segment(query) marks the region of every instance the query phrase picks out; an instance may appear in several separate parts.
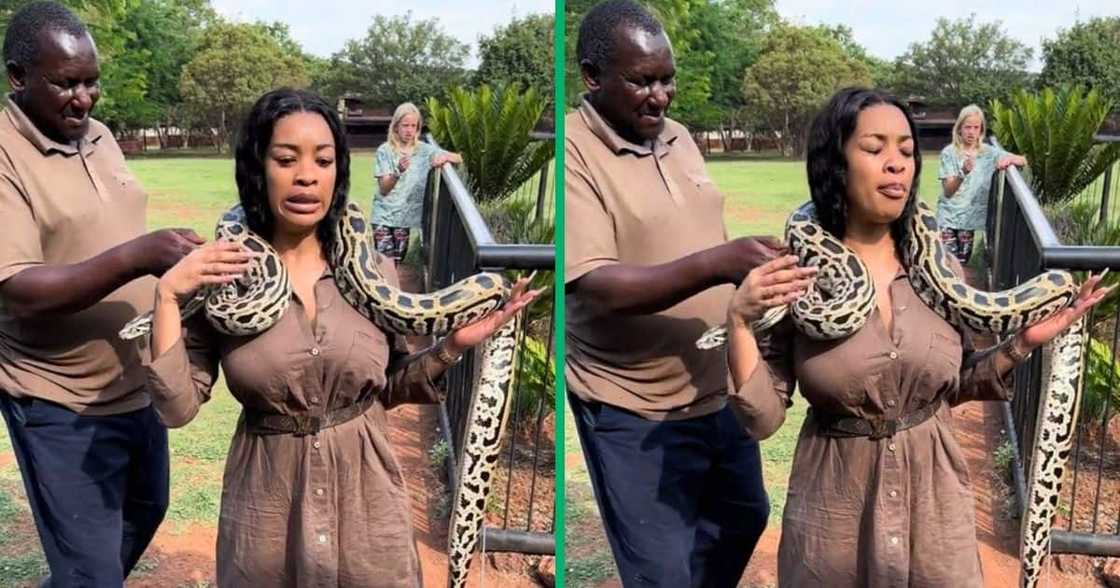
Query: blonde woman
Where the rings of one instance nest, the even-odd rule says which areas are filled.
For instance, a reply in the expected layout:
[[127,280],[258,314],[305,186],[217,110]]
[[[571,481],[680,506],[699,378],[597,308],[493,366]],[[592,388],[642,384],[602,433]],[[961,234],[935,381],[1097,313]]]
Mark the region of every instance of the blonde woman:
[[938,177],[943,187],[938,204],[937,217],[941,231],[941,238],[949,250],[962,264],[966,264],[971,256],[975,230],[984,230],[986,222],[988,198],[992,176],[995,170],[1002,170],[1011,165],[1021,167],[1027,164],[1027,159],[982,142],[986,132],[986,121],[982,110],[974,104],[962,108],[952,130],[953,141],[941,151]]
[[419,140],[423,117],[413,103],[403,103],[396,108],[390,124],[387,141],[377,149],[375,164],[375,173],[379,193],[373,198],[371,222],[374,228],[376,247],[381,254],[398,262],[406,256],[411,230],[421,226],[424,190],[429,169],[449,163],[461,163],[462,159],[459,154],[445,151]]

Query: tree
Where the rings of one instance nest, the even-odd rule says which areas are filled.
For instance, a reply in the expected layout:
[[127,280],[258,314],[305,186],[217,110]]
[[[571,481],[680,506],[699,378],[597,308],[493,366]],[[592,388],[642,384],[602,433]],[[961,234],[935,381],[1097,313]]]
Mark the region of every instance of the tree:
[[761,56],[746,72],[742,87],[745,100],[756,115],[765,120],[775,135],[783,154],[803,153],[807,128],[812,116],[837,90],[850,85],[869,85],[870,73],[865,64],[847,54],[836,39],[817,28],[791,26],[783,24],[778,26],[767,35]]
[[845,53],[851,57],[863,63],[871,74],[872,85],[876,87],[887,87],[893,79],[893,63],[869,54],[866,49],[855,40],[852,29],[846,25],[840,24],[831,26],[822,24],[818,26],[818,30],[839,42]]
[[218,147],[228,144],[234,130],[254,102],[267,91],[283,86],[304,87],[309,84],[302,56],[286,53],[277,39],[257,25],[217,22],[209,27],[203,34],[197,54],[183,69],[180,84],[183,99],[188,112],[193,119],[216,130]]
[[[530,15],[522,19],[516,19],[504,27],[498,27],[490,37],[483,36],[479,40],[480,65],[475,75],[475,82],[493,85],[516,83],[535,88],[552,103],[553,89],[554,15]],[[551,110],[546,106],[546,115]]]
[[469,51],[467,46],[443,31],[437,19],[414,21],[410,12],[404,16],[375,16],[363,40],[348,40],[345,47],[331,57],[329,67],[325,68],[314,84],[315,89],[333,101],[344,95],[355,95],[375,104],[393,106],[406,101],[420,104],[430,97],[443,97],[449,88],[465,81],[464,64]]
[[1031,188],[1042,204],[1063,203],[1078,194],[1120,158],[1120,143],[1097,144],[1093,140],[1113,105],[1094,89],[1087,92],[1083,88],[1066,86],[1057,90],[1047,87],[1036,95],[1021,89],[1014,94],[1006,107],[999,99],[992,103],[992,129],[1005,149],[1025,156],[1029,163]]
[[[111,117],[119,129],[156,128],[162,145],[166,145],[165,128],[178,125],[182,106],[180,79],[182,69],[195,53],[205,26],[216,18],[207,0],[143,0],[131,4],[119,26],[131,34],[125,39],[119,59],[122,67],[132,67],[142,73],[145,84],[142,98],[123,103]],[[114,98],[120,88],[106,81],[107,97]]]
[[780,21],[771,0],[715,0],[702,3],[690,14],[689,26],[697,30],[698,36],[693,43],[693,48],[718,58],[711,60],[708,77],[710,96],[693,118],[696,130],[719,130],[724,150],[730,151],[732,134],[735,130],[747,132],[747,114],[742,89],[742,82],[745,70],[756,61],[761,53],[766,32]]
[[1044,65],[1038,81],[1040,87],[1057,86],[1064,84],[1078,84],[1097,89],[1101,95],[1115,105],[1120,106],[1120,17],[1093,18],[1087,22],[1078,24],[1067,30],[1061,31],[1056,39],[1043,41],[1042,46]]
[[517,84],[493,88],[484,84],[475,90],[467,90],[461,87],[451,89],[446,101],[430,97],[427,104],[430,114],[429,123],[434,136],[443,149],[461,153],[466,184],[479,202],[503,199],[540,171],[553,154],[553,142],[532,140],[530,133],[539,120],[547,100],[534,88],[524,88]]
[[950,20],[939,18],[928,42],[911,44],[907,52],[895,60],[895,92],[922,96],[930,104],[958,107],[968,104],[987,104],[993,99],[1008,97],[1013,91],[1030,85],[1031,77],[1026,68],[1032,56],[1032,50],[1003,32],[999,23],[977,23],[974,14],[965,19]]

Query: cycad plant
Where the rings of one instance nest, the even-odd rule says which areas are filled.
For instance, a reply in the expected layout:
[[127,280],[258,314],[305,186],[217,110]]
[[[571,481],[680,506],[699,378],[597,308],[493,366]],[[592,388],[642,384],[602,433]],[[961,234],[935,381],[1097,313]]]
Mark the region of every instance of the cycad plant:
[[1031,187],[1041,203],[1054,203],[1066,201],[1082,191],[1109,166],[1120,158],[1120,144],[1095,144],[1093,139],[1113,106],[1094,89],[1087,92],[1080,86],[1065,86],[1059,89],[1046,88],[1036,94],[1020,90],[1011,97],[1008,106],[996,99],[992,104],[992,129],[1005,149],[1025,156],[1029,162]]
[[544,110],[547,100],[534,88],[523,89],[519,84],[492,87],[485,84],[471,91],[458,86],[450,91],[446,102],[433,98],[428,99],[429,126],[437,142],[445,149],[460,153],[464,159],[465,181],[478,202],[499,200],[512,193],[539,171],[553,155],[553,142],[532,140],[530,134]]

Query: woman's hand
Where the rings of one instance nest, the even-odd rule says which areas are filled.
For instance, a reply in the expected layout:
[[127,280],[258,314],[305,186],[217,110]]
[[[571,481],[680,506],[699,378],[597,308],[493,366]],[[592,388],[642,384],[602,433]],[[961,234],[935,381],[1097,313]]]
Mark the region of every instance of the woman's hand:
[[997,170],[1004,170],[1012,165],[1019,167],[1023,167],[1028,163],[1024,157],[1016,155],[1009,155],[998,160],[997,165]]
[[162,298],[166,300],[174,300],[180,304],[189,300],[199,288],[205,285],[229,283],[241,277],[249,269],[251,261],[260,255],[243,248],[240,244],[227,241],[215,241],[197,248],[164,273],[157,285]]
[[975,164],[974,157],[971,155],[966,155],[963,161],[961,166],[962,170],[965,175],[969,174],[974,168]]
[[434,157],[431,162],[431,167],[436,168],[441,167],[448,163],[456,164],[461,162],[462,158],[458,154],[447,152],[449,153],[442,153]]
[[453,355],[458,355],[469,348],[475,347],[489,337],[535,299],[543,290],[526,290],[531,278],[523,277],[516,282],[511,291],[510,297],[503,306],[478,320],[450,333],[444,343],[446,351]]
[[411,159],[409,155],[403,155],[399,160],[397,165],[398,173],[403,174],[409,168]]
[[1028,354],[1036,348],[1048,342],[1067,329],[1079,318],[1109,295],[1115,287],[1100,287],[1099,285],[1106,272],[1096,276],[1091,276],[1083,283],[1078,297],[1071,306],[1023,330],[1018,336],[1014,343],[1023,354]]
[[798,257],[795,255],[787,255],[775,259],[757,267],[748,274],[733,296],[728,312],[729,319],[732,323],[745,325],[762,317],[764,313],[772,307],[788,304],[802,295],[812,283],[818,270],[816,267],[797,267]]

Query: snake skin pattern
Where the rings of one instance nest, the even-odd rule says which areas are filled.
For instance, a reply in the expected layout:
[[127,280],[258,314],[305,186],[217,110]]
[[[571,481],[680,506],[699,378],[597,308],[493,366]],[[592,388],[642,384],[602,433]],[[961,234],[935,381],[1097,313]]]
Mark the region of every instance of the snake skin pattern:
[[[985,292],[971,287],[955,273],[949,255],[939,237],[936,216],[920,201],[910,223],[910,235],[905,262],[912,287],[925,304],[954,326],[1005,338],[1066,308],[1075,300],[1079,289],[1071,273],[1063,271],[1047,271],[1015,287],[1000,292]],[[1039,416],[1021,539],[1021,587],[1032,588],[1037,585],[1045,557],[1049,554],[1050,536],[1079,407],[1085,330],[1083,318],[1050,343],[1052,360],[1050,377],[1039,406]],[[788,245],[803,266],[818,266],[818,277],[807,293],[790,305],[772,308],[750,326],[756,332],[766,331],[790,314],[797,328],[812,339],[831,340],[849,336],[863,326],[873,310],[875,298],[874,284],[866,267],[856,254],[815,222],[815,210],[811,202],[799,207],[788,219],[785,231]],[[703,350],[726,344],[726,327],[720,325],[705,332],[696,345]]]
[[[386,331],[403,335],[442,336],[498,309],[509,296],[509,287],[503,275],[488,273],[472,275],[436,292],[423,294],[405,292],[387,283],[379,271],[371,231],[360,208],[350,201],[338,224],[338,237],[327,258],[341,295],[362,315]],[[511,320],[486,341],[482,352],[479,385],[472,398],[454,497],[449,539],[449,585],[463,587],[483,523],[485,505],[508,412],[514,372],[517,320]],[[209,322],[219,331],[234,336],[254,335],[268,329],[283,315],[291,298],[291,283],[276,251],[268,242],[248,229],[243,209],[238,204],[221,216],[216,229],[216,238],[239,242],[252,251],[265,254],[252,262],[245,276],[229,284],[203,287],[180,309],[183,319],[203,310]],[[129,341],[151,332],[152,312],[131,320],[118,335]]]

